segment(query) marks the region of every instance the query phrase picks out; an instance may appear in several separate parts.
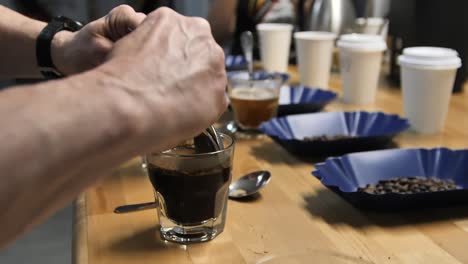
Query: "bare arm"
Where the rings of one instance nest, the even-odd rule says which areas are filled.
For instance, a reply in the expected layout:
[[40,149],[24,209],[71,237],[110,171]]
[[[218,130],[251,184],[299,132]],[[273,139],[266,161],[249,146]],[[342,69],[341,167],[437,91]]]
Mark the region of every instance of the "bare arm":
[[208,17],[208,21],[210,22],[212,30],[214,37],[218,43],[222,44],[230,38],[234,32],[236,24],[236,12],[237,8],[238,0],[215,0],[210,10]]
[[[52,42],[51,51],[52,60],[57,69],[65,75],[69,75],[85,71],[93,68],[103,63],[107,55],[111,50],[115,42],[122,37],[129,33],[129,28],[132,29],[137,27],[146,16],[141,13],[136,13],[130,6],[120,6],[113,10],[106,16],[90,23],[79,31],[73,33],[68,31],[61,31],[55,35]],[[46,23],[34,20],[24,16],[0,5],[0,58],[0,79],[21,77],[26,78],[42,77],[37,66],[36,53],[36,40],[38,35],[46,25]]]
[[[0,155],[0,208],[3,216],[0,220],[0,247],[68,202],[87,186],[93,183],[104,171],[114,167],[120,162],[133,155],[137,154],[137,150],[125,144],[135,135],[130,126],[129,115],[123,107],[130,101],[119,94],[105,75],[92,72],[64,80],[49,82],[43,84],[10,89],[0,93],[0,119],[2,123],[0,131],[0,140],[2,147]],[[156,123],[164,120],[155,120]]]
[[223,53],[220,47],[214,42],[207,22],[198,18],[186,18],[164,8],[151,13],[136,30],[116,43],[106,62],[97,68],[65,79],[29,86],[10,89],[0,92],[0,141],[2,148],[0,154],[0,210],[2,214],[0,221],[0,247],[4,246],[55,210],[73,199],[78,194],[123,161],[136,155],[152,151],[161,151],[195,135],[216,120],[226,107],[224,88],[226,84]]
[[40,73],[37,67],[37,63],[35,53],[35,45],[37,36],[46,24],[42,22],[30,19],[6,8],[0,5],[0,50],[2,51],[0,54],[0,78],[11,77],[39,77]]

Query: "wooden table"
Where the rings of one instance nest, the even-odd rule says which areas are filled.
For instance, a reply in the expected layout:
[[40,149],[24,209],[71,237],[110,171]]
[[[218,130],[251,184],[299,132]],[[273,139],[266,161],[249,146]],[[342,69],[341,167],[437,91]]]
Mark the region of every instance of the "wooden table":
[[[272,171],[273,180],[257,200],[246,202],[229,201],[227,227],[224,233],[211,242],[184,246],[161,241],[156,232],[156,211],[152,210],[123,215],[114,215],[113,210],[116,206],[153,200],[152,188],[140,168],[138,159],[130,161],[99,185],[88,190],[76,203],[74,247],[74,262],[80,264],[161,263],[382,263],[468,263],[468,207],[428,210],[415,212],[378,214],[358,210],[324,187],[310,173],[313,169],[313,160],[303,160],[292,156],[269,138],[258,140],[241,140],[237,142],[233,173],[234,179],[249,171],[264,169]],[[436,135],[420,135],[407,131],[395,139],[401,147],[429,147],[444,146],[452,148],[468,148],[468,87],[465,87],[465,93],[453,95],[445,131]],[[381,82],[375,105],[363,107],[344,105],[339,99],[327,107],[327,111],[346,110],[381,110],[392,113],[402,114],[401,91]],[[341,82],[338,75],[333,74],[330,83],[333,90],[340,93]],[[292,69],[292,80],[297,80],[296,70]]]

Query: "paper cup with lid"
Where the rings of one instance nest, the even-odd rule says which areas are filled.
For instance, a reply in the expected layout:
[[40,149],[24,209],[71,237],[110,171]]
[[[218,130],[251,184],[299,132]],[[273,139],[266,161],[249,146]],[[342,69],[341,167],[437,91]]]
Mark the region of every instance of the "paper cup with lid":
[[274,23],[259,23],[256,27],[258,33],[260,45],[260,55],[263,68],[269,72],[287,72],[289,59],[289,54],[291,42],[291,38],[293,27],[291,24]]
[[404,106],[404,114],[409,120],[413,130],[422,133],[437,133],[443,129],[449,106],[452,91],[457,69],[462,65],[458,53],[454,50],[446,48],[434,47],[411,47],[403,50],[403,54],[397,59],[401,67],[401,76]]
[[343,98],[346,103],[362,105],[374,103],[375,99],[383,53],[386,49],[386,44],[382,37],[374,35],[358,34],[347,34],[341,36],[337,43],[340,51],[340,67],[343,86]]
[[327,90],[330,73],[334,43],[337,34],[331,32],[309,31],[305,31],[303,32],[298,32],[294,33],[299,70],[300,80],[301,84],[308,87],[318,87]]

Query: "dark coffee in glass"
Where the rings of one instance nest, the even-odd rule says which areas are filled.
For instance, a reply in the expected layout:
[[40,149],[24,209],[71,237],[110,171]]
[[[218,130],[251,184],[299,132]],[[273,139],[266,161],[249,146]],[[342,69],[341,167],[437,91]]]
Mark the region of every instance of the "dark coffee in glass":
[[153,186],[164,201],[166,210],[167,217],[180,224],[189,224],[202,222],[207,219],[219,217],[228,191],[229,184],[231,177],[231,167],[224,168],[220,167],[211,171],[201,171],[197,173],[187,173],[162,169],[148,163],[148,173]]
[[158,206],[158,214],[161,226],[161,234],[164,239],[181,243],[187,243],[211,240],[222,232],[224,228],[229,184],[231,180],[231,171],[234,146],[232,138],[226,135],[221,135],[225,149],[219,151],[204,153],[197,151],[192,143],[185,143],[170,150],[157,154],[146,155],[146,166],[149,178],[154,188]]

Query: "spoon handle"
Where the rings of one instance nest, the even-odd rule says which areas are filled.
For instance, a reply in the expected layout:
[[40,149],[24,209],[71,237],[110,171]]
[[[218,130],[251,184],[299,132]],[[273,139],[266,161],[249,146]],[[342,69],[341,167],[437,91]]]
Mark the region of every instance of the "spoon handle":
[[241,46],[243,50],[243,52],[248,64],[248,70],[251,75],[253,71],[253,36],[251,32],[250,31],[246,31],[241,34]]
[[222,150],[224,149],[224,145],[223,144],[222,139],[215,127],[212,125],[206,129],[206,131],[212,138],[215,144],[216,148],[216,150]]
[[152,209],[157,207],[157,202],[149,202],[147,203],[133,204],[116,207],[114,210],[114,213],[119,214],[130,213],[132,212],[145,210]]

